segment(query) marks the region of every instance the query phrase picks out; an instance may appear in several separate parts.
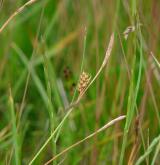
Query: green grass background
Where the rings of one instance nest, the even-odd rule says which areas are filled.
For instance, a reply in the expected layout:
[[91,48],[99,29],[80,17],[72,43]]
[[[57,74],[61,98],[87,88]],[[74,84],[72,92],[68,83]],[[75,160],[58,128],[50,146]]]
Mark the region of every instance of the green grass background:
[[[56,160],[54,164],[62,163],[67,165],[74,164],[92,165],[115,164],[159,164],[160,160],[159,152],[160,148],[160,70],[158,62],[160,58],[160,2],[156,0],[133,0],[129,1],[113,0],[38,0],[13,19],[0,35],[0,164],[28,164],[46,141],[52,132],[59,124],[67,112],[64,107],[66,107],[71,103],[79,77],[81,69],[89,73],[93,78],[103,61],[111,33],[114,31],[115,41],[112,53],[107,66],[86,93],[78,106],[76,106],[63,125],[58,134],[45,148],[37,158],[33,164],[38,165],[43,164],[54,155],[59,153],[67,147],[90,134],[112,119],[121,115],[127,115],[126,120],[122,121],[91,139],[78,146]],[[21,0],[12,1],[10,0],[1,0],[0,15],[0,27],[14,11],[27,1]],[[134,32],[130,33],[127,40],[124,39],[123,33],[128,26],[135,26],[140,24]],[[137,149],[133,152],[134,158],[133,162],[129,162],[134,147]],[[151,54],[152,51],[155,59]]]

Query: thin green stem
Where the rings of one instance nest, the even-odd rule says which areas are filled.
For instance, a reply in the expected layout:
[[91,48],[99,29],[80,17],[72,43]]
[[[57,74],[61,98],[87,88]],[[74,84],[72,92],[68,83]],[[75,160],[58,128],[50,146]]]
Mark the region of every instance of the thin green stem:
[[11,118],[12,128],[13,143],[14,149],[15,159],[15,163],[16,165],[20,165],[21,163],[20,156],[21,158],[20,154],[21,156],[20,152],[20,148],[21,144],[20,146],[20,141],[18,132],[16,124],[16,117],[14,109],[14,103],[11,92],[11,90],[10,88],[9,95],[9,106]]

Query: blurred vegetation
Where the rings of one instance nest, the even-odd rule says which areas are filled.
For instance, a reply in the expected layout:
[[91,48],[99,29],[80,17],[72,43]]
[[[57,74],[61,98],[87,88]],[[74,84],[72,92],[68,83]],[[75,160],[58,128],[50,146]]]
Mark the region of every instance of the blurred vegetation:
[[[107,66],[86,93],[80,103],[69,116],[59,133],[55,143],[54,139],[48,144],[38,157],[33,164],[43,164],[56,154],[61,152],[67,147],[90,134],[112,119],[121,115],[127,115],[126,121],[122,121],[91,139],[78,146],[57,159],[54,164],[62,163],[63,164],[115,164],[135,164],[145,154],[143,164],[159,164],[160,160],[159,152],[160,148],[160,112],[160,70],[159,66],[160,56],[160,1],[154,0],[139,1],[133,0],[129,1],[111,0],[40,0],[27,7],[11,21],[5,29],[0,34],[0,164],[28,164],[63,118],[67,112],[65,109],[71,103],[73,98],[77,97],[78,93],[74,96],[74,92],[79,79],[81,69],[89,73],[93,78],[103,61],[110,36],[114,31],[115,41],[113,50]],[[9,16],[27,1],[25,0],[0,0],[0,28],[9,17]],[[130,26],[135,29],[129,33],[127,39],[124,38],[124,31]]]

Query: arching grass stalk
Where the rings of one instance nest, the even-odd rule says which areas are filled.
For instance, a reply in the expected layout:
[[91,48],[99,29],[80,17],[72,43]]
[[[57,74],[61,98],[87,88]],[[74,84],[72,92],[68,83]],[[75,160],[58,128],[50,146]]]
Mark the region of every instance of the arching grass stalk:
[[57,127],[52,133],[43,145],[36,154],[33,158],[29,163],[29,165],[33,164],[33,163],[40,154],[44,149],[50,141],[55,135],[59,129],[62,129],[60,128],[64,125],[63,124],[73,110],[74,107],[79,103],[83,96],[91,85],[92,85],[101,72],[102,70],[106,65],[111,54],[112,48],[113,48],[114,40],[114,34],[113,32],[110,38],[110,40],[105,56],[103,62],[100,68],[94,77],[89,84],[79,96],[75,102],[68,107],[65,111],[69,110],[68,111],[67,113],[64,117],[60,123]]
[[113,125],[118,122],[124,119],[125,119],[125,114],[124,116],[120,116],[112,120],[99,129],[88,136],[81,140],[80,140],[72,145],[68,147],[58,154],[56,155],[51,159],[44,164],[44,165],[48,165],[49,164],[56,159],[68,151],[72,149],[80,144],[96,135],[101,132]]
[[7,25],[13,20],[13,18],[23,11],[26,7],[36,2],[38,0],[31,0],[27,2],[22,6],[15,11],[7,20],[2,26],[0,29],[0,33],[4,30]]

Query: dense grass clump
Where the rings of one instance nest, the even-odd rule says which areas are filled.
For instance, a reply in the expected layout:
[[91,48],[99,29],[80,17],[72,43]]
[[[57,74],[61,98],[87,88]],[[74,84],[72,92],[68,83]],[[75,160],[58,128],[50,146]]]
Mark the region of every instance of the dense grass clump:
[[17,165],[26,164],[32,165],[49,164],[91,164],[96,165],[107,164],[122,165],[159,164],[160,160],[160,52],[159,30],[160,24],[160,2],[155,0],[140,1],[136,0],[127,1],[81,0],[77,1],[65,0],[27,0],[7,1],[0,0],[0,7],[0,125],[0,164],[13,164]]

